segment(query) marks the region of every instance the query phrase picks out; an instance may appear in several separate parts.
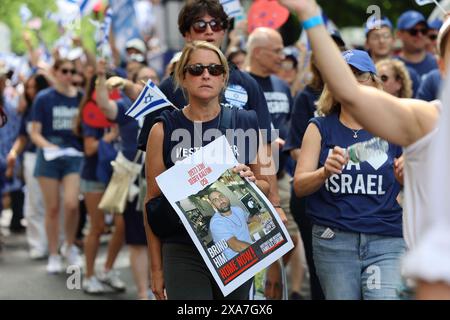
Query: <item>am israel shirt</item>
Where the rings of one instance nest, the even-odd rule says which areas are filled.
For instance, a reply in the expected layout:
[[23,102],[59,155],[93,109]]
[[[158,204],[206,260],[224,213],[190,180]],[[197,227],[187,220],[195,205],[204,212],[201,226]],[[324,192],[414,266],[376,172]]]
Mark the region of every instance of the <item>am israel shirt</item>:
[[[344,168],[341,175],[332,175],[318,191],[308,197],[307,208],[306,212],[311,216],[313,223],[320,225],[345,231],[397,237],[402,237],[402,210],[396,199],[400,189],[400,185],[395,179],[393,166],[394,160],[402,155],[402,148],[390,143],[388,152],[379,156],[375,156],[364,162],[360,163],[349,162]],[[374,137],[366,130],[359,130],[357,139],[353,137],[354,132],[340,122],[338,113],[334,113],[326,117],[313,118],[310,122],[317,126],[321,135],[321,148],[318,167],[324,166],[326,159],[335,146],[346,148],[355,143],[369,140]]]

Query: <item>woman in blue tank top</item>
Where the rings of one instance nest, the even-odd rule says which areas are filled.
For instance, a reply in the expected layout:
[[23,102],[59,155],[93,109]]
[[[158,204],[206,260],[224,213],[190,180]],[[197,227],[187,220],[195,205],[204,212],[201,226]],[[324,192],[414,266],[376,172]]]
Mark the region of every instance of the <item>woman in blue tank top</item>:
[[[295,176],[294,187],[298,196],[308,196],[307,211],[313,222],[313,252],[316,269],[323,290],[327,299],[398,299],[397,289],[402,285],[400,270],[400,258],[406,248],[402,235],[402,210],[396,199],[400,189],[394,173],[394,161],[401,156],[402,151],[400,147],[390,143],[387,153],[374,156],[363,162],[355,163],[349,161],[344,149],[353,144],[369,140],[374,137],[363,128],[347,110],[346,105],[337,103],[326,86],[318,104],[318,110],[326,116],[311,120],[304,137]],[[380,88],[380,83],[376,76],[375,66],[366,52],[355,50],[342,53],[360,84]]]
[[[175,71],[176,82],[185,91],[189,104],[181,110],[164,111],[151,130],[148,141],[146,158],[147,182],[147,210],[151,201],[162,195],[154,178],[159,175],[180,160],[188,156],[211,141],[204,132],[208,129],[219,129],[223,112],[218,100],[225,86],[230,73],[226,59],[220,50],[211,44],[202,41],[188,44],[184,49]],[[157,299],[224,299],[213,277],[184,228],[163,236],[152,221],[155,212],[149,212],[145,215],[149,247],[151,253],[152,269],[152,289]],[[242,177],[246,177],[253,181],[264,191],[268,191],[268,183],[259,175],[260,167],[257,155],[257,147],[252,149],[249,144],[241,145],[230,142],[241,165],[234,168],[235,172],[240,172]],[[235,122],[230,129],[253,130],[258,141],[259,131],[256,114],[252,111],[232,109],[232,112],[236,113]],[[226,299],[248,299],[251,279],[229,295]],[[189,139],[183,139],[180,145],[174,132],[177,128],[189,134]],[[254,140],[253,145],[259,146],[259,142]],[[167,225],[172,222],[167,217]]]

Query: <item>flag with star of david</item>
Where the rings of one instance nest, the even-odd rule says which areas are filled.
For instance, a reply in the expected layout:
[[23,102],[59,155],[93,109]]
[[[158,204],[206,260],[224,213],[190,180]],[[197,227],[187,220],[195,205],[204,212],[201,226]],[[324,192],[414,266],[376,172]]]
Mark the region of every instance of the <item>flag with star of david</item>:
[[139,95],[131,107],[127,110],[126,115],[138,120],[143,117],[150,113],[165,107],[169,106],[173,106],[171,102],[167,98],[161,90],[149,79],[144,88]]

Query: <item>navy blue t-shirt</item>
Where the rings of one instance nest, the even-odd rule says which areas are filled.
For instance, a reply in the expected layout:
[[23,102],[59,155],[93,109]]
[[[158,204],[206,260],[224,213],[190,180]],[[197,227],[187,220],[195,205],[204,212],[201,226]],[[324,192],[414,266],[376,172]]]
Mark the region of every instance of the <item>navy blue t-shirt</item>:
[[427,53],[425,58],[422,62],[418,63],[412,63],[406,60],[399,56],[397,58],[405,63],[406,66],[411,68],[415,70],[418,74],[420,78],[421,78],[428,73],[435,69],[438,69],[438,65],[436,59],[432,54],[428,53]]
[[119,148],[126,158],[131,161],[134,161],[138,149],[138,145],[139,123],[133,118],[124,114],[132,104],[131,100],[127,97],[123,95],[123,98],[117,101],[118,111],[116,119],[112,120],[119,125],[120,144]]
[[[194,123],[187,118],[181,110],[176,110],[170,111],[166,110],[154,121],[163,123],[164,130],[163,157],[165,165],[167,169],[171,167],[177,162],[182,160],[191,155],[201,147],[206,145],[223,135],[218,129],[221,121],[223,111],[215,118],[209,121],[201,123],[201,127],[197,123],[194,129]],[[239,163],[248,164],[255,160],[258,148],[258,143],[253,143],[248,139],[239,139],[243,137],[236,129],[242,129],[241,133],[258,136],[259,129],[257,117],[255,111],[240,110],[236,108],[232,108],[233,118],[237,121],[233,121],[230,129],[234,132],[234,137],[229,135],[229,130],[227,130],[227,138]],[[184,243],[193,244],[187,232],[183,227],[183,232],[179,234],[163,239],[163,242]],[[179,131],[184,129],[184,132]]]
[[[85,155],[83,159],[81,173],[81,178],[87,180],[92,181],[96,181],[98,180],[96,172],[98,161],[98,154],[97,152],[90,156]],[[83,137],[92,137],[99,141],[103,137],[104,133],[104,129],[92,127],[82,122],[82,133]]]
[[264,93],[268,108],[274,127],[279,130],[280,136],[282,139],[286,139],[288,132],[288,128],[292,106],[292,98],[289,86],[282,80],[276,76],[272,75],[268,77],[261,77],[251,73],[249,74],[255,79],[262,89]]
[[283,151],[288,152],[294,149],[300,148],[302,143],[303,137],[305,133],[310,119],[316,117],[316,107],[315,103],[320,97],[321,92],[313,90],[311,87],[307,86],[304,90],[298,93],[294,100],[294,104],[292,110],[290,125],[285,145]]
[[440,72],[437,68],[426,75],[425,75],[422,82],[417,94],[416,98],[430,102],[439,98],[440,91],[441,87],[442,79]]
[[[255,79],[262,89],[267,103],[270,115],[271,115],[272,123],[275,129],[279,130],[279,136],[284,140],[286,140],[288,134],[289,124],[292,107],[292,98],[289,86],[282,80],[276,76],[272,75],[268,77],[261,77],[251,73],[249,74]],[[279,156],[279,170],[285,169],[286,164],[290,161],[289,155],[285,153],[281,153]]]
[[[310,215],[315,224],[345,231],[397,237],[402,237],[402,210],[396,199],[400,189],[400,185],[395,179],[393,167],[394,159],[399,157],[402,152],[401,147],[389,143],[389,149],[387,153],[381,156],[373,157],[367,161],[357,164],[349,162],[340,175],[332,175],[318,191],[308,197],[306,213]],[[355,143],[369,140],[374,137],[368,132],[364,130],[359,131],[358,138],[353,138],[354,132],[340,122],[338,113],[334,113],[326,117],[320,117],[314,118],[309,121],[318,127],[322,138],[318,168],[322,167],[332,149],[336,146],[346,148]]]
[[32,110],[32,121],[40,122],[42,126],[41,134],[46,139],[52,143],[62,148],[71,147],[81,151],[82,150],[80,138],[73,133],[73,128],[74,120],[78,113],[78,106],[81,100],[81,96],[80,92],[76,97],[68,97],[60,93],[53,88],[48,88],[39,92],[33,103]]
[[[221,98],[221,103],[229,104],[240,109],[255,110],[258,117],[258,122],[261,129],[265,129],[271,133],[271,119],[263,91],[255,80],[248,74],[237,69],[235,65],[230,63],[230,75],[227,88]],[[161,90],[173,104],[179,108],[182,108],[188,104],[184,95],[181,89],[175,89],[173,77],[171,76],[163,81],[159,87]],[[166,107],[147,115],[144,122],[139,139],[139,147],[144,149],[147,141],[148,135],[155,119],[165,110],[173,110],[173,107]],[[268,135],[268,142],[273,141],[271,134]]]

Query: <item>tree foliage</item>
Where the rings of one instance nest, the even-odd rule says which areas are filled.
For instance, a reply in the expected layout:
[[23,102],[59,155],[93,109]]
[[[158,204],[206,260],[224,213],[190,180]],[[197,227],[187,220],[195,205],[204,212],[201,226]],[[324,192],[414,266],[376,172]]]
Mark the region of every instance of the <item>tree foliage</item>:
[[[22,34],[28,28],[22,24],[22,23],[19,13],[20,8],[22,4],[26,4],[32,13],[34,17],[39,17],[42,21],[42,26],[40,32],[45,43],[46,43],[50,49],[52,45],[61,35],[55,22],[47,19],[45,14],[48,12],[56,11],[57,8],[55,0],[19,0],[1,0],[0,11],[0,21],[8,25],[11,30],[11,47],[12,51],[21,54],[25,52],[25,45],[22,38]],[[94,28],[86,17],[81,20],[81,28],[74,31],[77,35],[81,36],[85,44],[90,48],[94,48],[94,42],[93,38],[94,32]],[[35,46],[37,44],[37,37],[33,36],[32,40]]]

